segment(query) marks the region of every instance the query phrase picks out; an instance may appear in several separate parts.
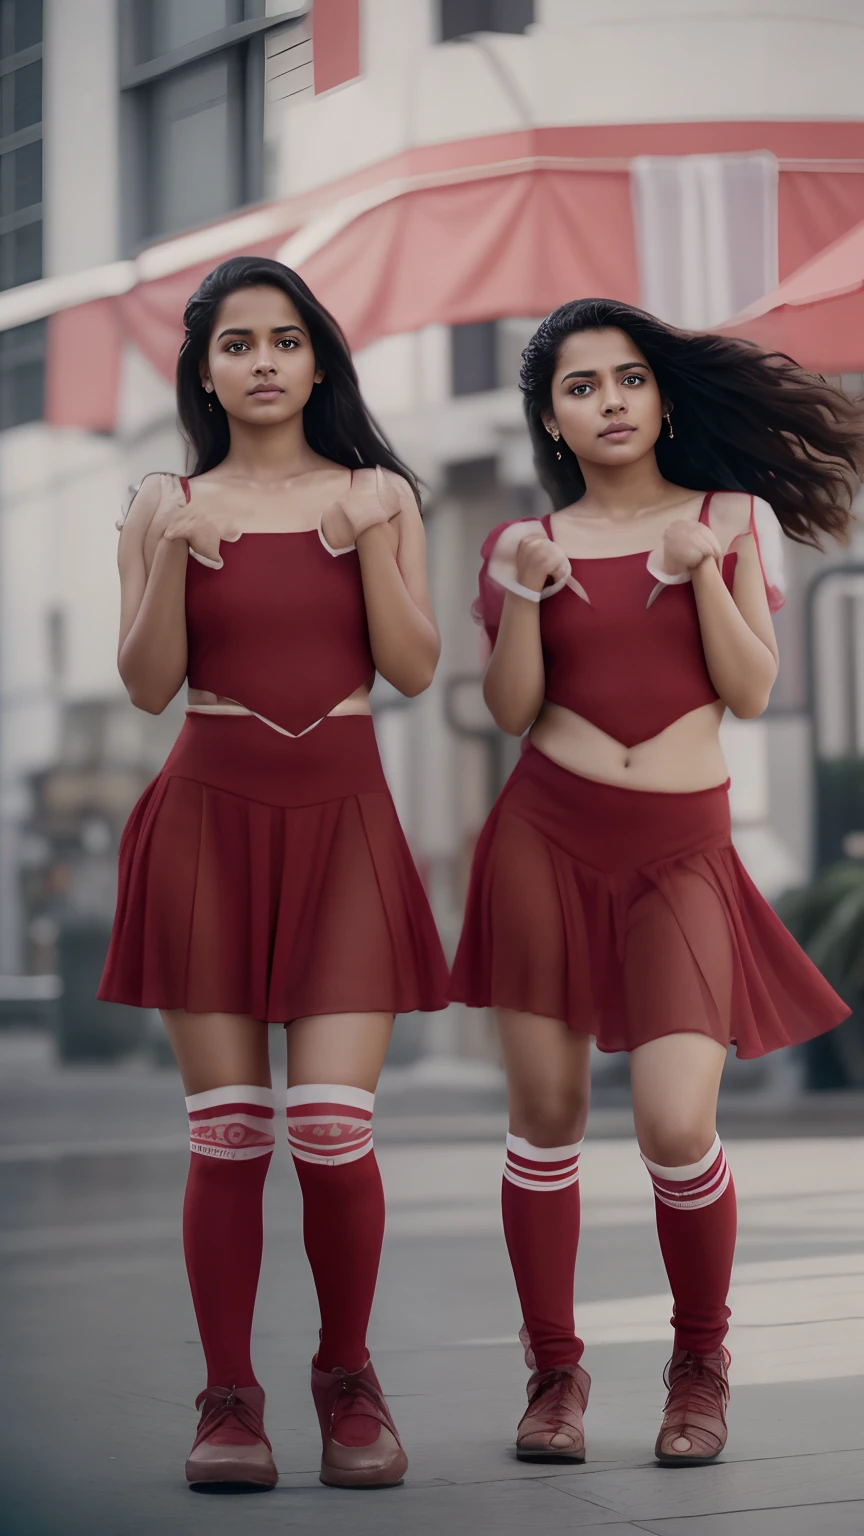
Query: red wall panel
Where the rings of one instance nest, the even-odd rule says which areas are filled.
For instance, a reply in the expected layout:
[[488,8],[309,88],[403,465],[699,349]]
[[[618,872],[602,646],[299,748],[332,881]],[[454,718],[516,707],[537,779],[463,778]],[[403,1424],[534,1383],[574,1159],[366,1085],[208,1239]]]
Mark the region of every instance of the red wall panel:
[[360,72],[360,0],[314,0],[312,18],[314,89],[317,95],[356,78]]

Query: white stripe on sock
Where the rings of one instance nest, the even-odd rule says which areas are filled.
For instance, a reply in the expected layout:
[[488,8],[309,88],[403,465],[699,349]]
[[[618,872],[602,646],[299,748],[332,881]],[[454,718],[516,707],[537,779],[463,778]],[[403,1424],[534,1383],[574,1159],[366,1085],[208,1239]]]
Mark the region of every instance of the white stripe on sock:
[[640,1152],[643,1162],[652,1174],[666,1182],[689,1182],[705,1173],[711,1168],[722,1148],[719,1134],[715,1134],[715,1138],[709,1151],[696,1163],[678,1168],[666,1168],[649,1160],[644,1154]]
[[185,1104],[187,1112],[209,1109],[229,1104],[255,1105],[275,1109],[274,1089],[251,1085],[229,1085],[185,1097]]
[[506,1145],[508,1151],[512,1151],[529,1160],[536,1163],[564,1161],[579,1156],[584,1145],[584,1138],[575,1144],[559,1147],[539,1148],[532,1145],[525,1139],[507,1132]]
[[221,1160],[238,1161],[252,1160],[264,1156],[270,1155],[274,1149],[273,1145],[265,1145],[242,1148],[235,1148],[192,1141],[190,1145],[190,1150],[197,1155],[214,1158]]
[[512,1171],[510,1165],[505,1165],[504,1178],[514,1186],[537,1193],[553,1192],[570,1187],[579,1181],[578,1167],[575,1172],[558,1180],[547,1182],[541,1182],[524,1177]]
[[[579,1181],[579,1159],[584,1140],[568,1146],[549,1148],[536,1148],[524,1138],[514,1136],[508,1132],[506,1141],[507,1151],[504,1169],[504,1178],[516,1187],[537,1193],[554,1192],[567,1188]],[[511,1158],[511,1153],[535,1167],[527,1167]],[[565,1164],[551,1173],[550,1164]]]
[[299,1085],[287,1088],[286,1108],[291,1109],[301,1105],[322,1104],[332,1104],[373,1112],[375,1094],[352,1086],[316,1083]]
[[656,1199],[671,1209],[694,1210],[706,1207],[720,1199],[730,1183],[731,1170],[724,1156],[716,1177],[705,1186],[701,1186],[695,1191],[688,1195],[676,1198],[661,1190],[654,1183],[654,1191]]
[[329,1155],[315,1153],[289,1141],[292,1156],[297,1160],[314,1164],[330,1166],[340,1166],[361,1159],[374,1149],[371,1137],[364,1145],[356,1149]]

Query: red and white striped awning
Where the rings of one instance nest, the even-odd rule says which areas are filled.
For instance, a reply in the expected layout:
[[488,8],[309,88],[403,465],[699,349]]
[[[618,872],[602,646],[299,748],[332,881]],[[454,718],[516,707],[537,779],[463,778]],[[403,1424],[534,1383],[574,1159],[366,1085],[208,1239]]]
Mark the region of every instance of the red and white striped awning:
[[252,253],[277,257],[297,269],[340,322],[355,350],[381,337],[439,324],[542,314],[574,296],[596,294],[640,302],[629,167],[637,156],[768,153],[777,158],[779,269],[781,280],[864,218],[864,123],[735,123],[731,122],[533,129],[415,148],[306,195],[261,207],[147,249],[136,260],[22,287],[0,295],[0,330],[50,315],[46,418],[55,425],[111,431],[116,419],[122,347],[132,342],[166,379],[173,378],[186,300],[208,270],[230,254]]

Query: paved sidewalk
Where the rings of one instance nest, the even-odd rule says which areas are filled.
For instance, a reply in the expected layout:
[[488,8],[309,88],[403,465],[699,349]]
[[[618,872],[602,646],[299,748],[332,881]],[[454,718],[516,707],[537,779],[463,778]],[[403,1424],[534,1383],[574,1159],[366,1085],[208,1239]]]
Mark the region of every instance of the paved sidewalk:
[[864,1529],[864,1140],[848,1136],[726,1138],[741,1201],[741,1235],[733,1298],[733,1391],[729,1448],[721,1465],[675,1473],[656,1468],[650,1458],[662,1403],[670,1305],[654,1233],[650,1184],[621,1122],[613,1140],[590,1133],[582,1168],[584,1226],[577,1285],[577,1320],[587,1340],[586,1364],[593,1377],[587,1464],[566,1470],[517,1464],[511,1449],[526,1376],[516,1338],[519,1317],[497,1213],[502,1151],[498,1140],[438,1138],[383,1140],[379,1152],[391,1212],[371,1346],[412,1461],[403,1489],[358,1495],[323,1489],[317,1481],[318,1442],[307,1382],[315,1325],[314,1295],[302,1251],[297,1185],[285,1147],[279,1147],[267,1189],[267,1244],[254,1347],[282,1481],[273,1494],[241,1498],[195,1496],[185,1488],[181,1468],[193,1431],[201,1364],[179,1242],[179,1211],[185,1168],[173,1083],[157,1075],[22,1073],[0,1098],[0,1128],[7,1143],[0,1198],[0,1320],[6,1387],[0,1470],[3,1536],[210,1536],[290,1530],[358,1536],[477,1536],[569,1530],[605,1536],[860,1536]]

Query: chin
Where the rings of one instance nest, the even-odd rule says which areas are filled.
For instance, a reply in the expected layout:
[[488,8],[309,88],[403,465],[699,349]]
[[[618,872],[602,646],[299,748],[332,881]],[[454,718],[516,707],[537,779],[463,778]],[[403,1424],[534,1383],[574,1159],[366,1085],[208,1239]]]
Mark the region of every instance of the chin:
[[245,398],[240,409],[235,413],[239,419],[249,422],[260,422],[264,420],[274,424],[290,419],[295,413],[294,407],[283,396],[273,401],[264,401],[250,397]]
[[619,443],[602,441],[594,447],[593,453],[589,456],[591,461],[605,465],[630,462],[640,459],[645,453],[645,445],[635,437]]

